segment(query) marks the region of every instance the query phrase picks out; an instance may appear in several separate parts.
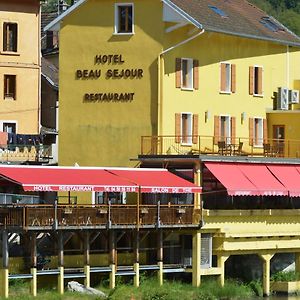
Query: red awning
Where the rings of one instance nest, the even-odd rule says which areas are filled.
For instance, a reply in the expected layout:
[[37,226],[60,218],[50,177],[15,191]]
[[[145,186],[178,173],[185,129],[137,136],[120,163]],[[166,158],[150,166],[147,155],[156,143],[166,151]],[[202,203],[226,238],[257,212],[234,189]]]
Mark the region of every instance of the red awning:
[[244,174],[239,168],[237,164],[233,163],[222,163],[206,162],[205,165],[209,170],[223,185],[227,190],[228,194],[232,196],[258,195],[260,195],[260,191],[257,188]]
[[95,191],[138,192],[138,186],[131,182],[110,173],[103,169],[84,168],[72,167],[58,167],[24,166],[6,166],[4,167],[0,167],[0,175],[8,180],[16,183],[22,185],[25,191]]
[[136,184],[141,187],[141,192],[146,193],[200,193],[202,190],[202,188],[192,183],[173,174],[165,169],[147,169],[133,169],[127,170],[121,169],[117,169],[107,170],[114,174],[124,178],[128,179]]
[[236,164],[243,173],[256,187],[261,195],[266,196],[284,196],[288,195],[288,189],[283,185],[281,183],[269,170],[266,165],[260,164],[240,164]]
[[5,179],[20,185],[27,191],[60,191],[89,192],[93,191],[116,192],[139,192],[139,185],[142,192],[159,193],[190,193],[201,192],[201,188],[163,169],[115,169],[72,167],[56,167],[34,166],[2,166],[0,169],[0,176]]
[[300,168],[292,165],[267,165],[268,168],[288,190],[291,197],[299,197],[300,195],[300,173],[298,172],[298,168],[300,172]]

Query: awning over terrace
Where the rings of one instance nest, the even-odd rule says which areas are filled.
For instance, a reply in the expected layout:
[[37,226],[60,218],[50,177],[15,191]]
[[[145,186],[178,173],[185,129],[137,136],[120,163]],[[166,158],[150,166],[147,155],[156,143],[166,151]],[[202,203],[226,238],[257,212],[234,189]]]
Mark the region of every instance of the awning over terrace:
[[0,169],[0,177],[5,180],[21,185],[25,191],[63,191],[86,192],[93,191],[116,192],[134,192],[138,193],[140,191],[146,193],[196,193],[201,192],[201,187],[195,185],[183,179],[176,176],[164,169],[138,169],[134,169],[94,168],[72,167],[56,167],[34,166],[2,166]]
[[238,196],[249,195],[253,196],[257,195],[264,196],[285,196],[289,195],[293,197],[300,196],[300,166],[288,165],[259,164],[255,163],[226,163],[206,162],[205,165],[209,170],[221,183],[227,190],[228,194],[232,196]]

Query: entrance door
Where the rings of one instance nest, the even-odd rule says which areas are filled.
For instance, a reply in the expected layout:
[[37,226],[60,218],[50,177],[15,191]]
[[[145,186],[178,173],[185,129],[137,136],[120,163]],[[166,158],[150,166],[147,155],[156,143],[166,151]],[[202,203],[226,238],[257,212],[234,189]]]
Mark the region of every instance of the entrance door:
[[279,155],[277,156],[283,157],[284,155],[285,145],[285,126],[283,125],[273,125],[273,133],[274,145],[274,149],[276,149],[276,151],[275,152]]

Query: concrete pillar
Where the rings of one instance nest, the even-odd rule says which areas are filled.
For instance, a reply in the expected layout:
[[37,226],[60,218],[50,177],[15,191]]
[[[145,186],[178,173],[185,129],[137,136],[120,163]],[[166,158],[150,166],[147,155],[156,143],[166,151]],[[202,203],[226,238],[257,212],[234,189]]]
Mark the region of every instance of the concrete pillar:
[[31,275],[33,276],[31,280],[30,289],[31,295],[34,297],[38,296],[37,295],[37,268],[31,268]]
[[115,287],[116,280],[115,282],[116,275],[116,266],[115,264],[111,264],[110,266],[111,268],[110,277],[109,275],[110,283],[110,289],[114,289]]
[[139,287],[140,283],[139,276],[140,278],[139,273],[139,263],[137,262],[135,263],[134,264],[134,269],[135,273],[134,278],[134,285],[135,287]]
[[115,233],[112,229],[109,233],[109,243],[110,261],[110,265],[111,269],[110,276],[110,289],[114,289],[115,287],[116,268],[117,259],[116,256],[116,246]]
[[58,234],[58,268],[59,272],[58,279],[58,293],[61,295],[65,294],[64,293],[64,261],[63,236],[63,232],[59,231]]
[[162,229],[160,229],[158,230],[157,239],[157,259],[159,268],[158,273],[158,281],[160,286],[163,285],[163,233]]
[[225,282],[225,263],[226,261],[229,257],[229,255],[218,255],[217,258],[217,263],[218,269],[219,267],[221,269],[221,273],[219,277],[219,282],[222,287],[224,286]]
[[134,285],[135,287],[139,287],[140,282],[139,277],[140,277],[139,270],[139,246],[140,242],[139,235],[139,231],[136,231],[134,234],[134,252],[133,250],[134,258],[134,263],[133,268],[135,272],[134,279]]
[[85,279],[84,280],[84,284],[86,287],[90,287],[90,267],[89,265],[85,265],[84,268]]
[[264,296],[269,296],[270,294],[270,262],[274,254],[261,254],[259,255],[263,262],[263,292]]
[[64,268],[63,266],[59,266],[58,269],[59,273],[58,278],[58,293],[61,295],[65,294],[64,293]]
[[192,285],[195,287],[199,287],[201,283],[201,277],[200,273],[201,265],[201,234],[199,231],[195,231],[197,232],[193,233],[192,246]]
[[300,253],[298,252],[296,253],[295,254],[295,269],[296,273],[300,273]]

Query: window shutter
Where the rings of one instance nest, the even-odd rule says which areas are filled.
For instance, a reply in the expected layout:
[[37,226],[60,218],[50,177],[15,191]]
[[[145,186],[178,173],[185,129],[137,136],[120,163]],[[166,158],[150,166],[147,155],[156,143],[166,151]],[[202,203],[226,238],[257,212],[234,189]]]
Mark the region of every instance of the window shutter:
[[220,140],[220,116],[215,116],[214,119],[214,144],[218,144],[218,143]]
[[181,88],[181,58],[176,58],[176,67],[175,65],[176,69],[176,88]]
[[267,119],[263,119],[263,139],[265,144],[269,143],[268,142],[268,130],[267,123]]
[[199,123],[198,121],[199,117],[198,119],[198,114],[194,114],[193,117],[193,129],[192,133],[193,137],[192,138],[192,142],[193,144],[197,144],[198,142],[198,123]]
[[258,94],[261,95],[263,94],[262,83],[262,77],[263,69],[264,68],[260,67],[258,69]]
[[237,65],[233,64],[231,66],[231,92],[234,93],[236,92],[236,66]]
[[176,143],[180,143],[181,133],[181,115],[180,113],[176,113],[175,116],[175,141]]
[[253,146],[254,136],[254,120],[253,118],[249,118],[249,145],[252,146]]
[[221,91],[226,92],[226,65],[225,63],[221,63],[221,85],[220,87]]
[[249,68],[249,94],[252,95],[254,94],[254,68],[255,67],[251,66]]
[[236,117],[231,117],[231,143],[234,144],[236,143]]
[[200,89],[199,88],[199,60],[194,60],[193,63],[193,88],[196,90]]
[[7,42],[8,37],[7,28],[7,23],[4,23],[3,26],[3,51],[7,51],[8,41]]

